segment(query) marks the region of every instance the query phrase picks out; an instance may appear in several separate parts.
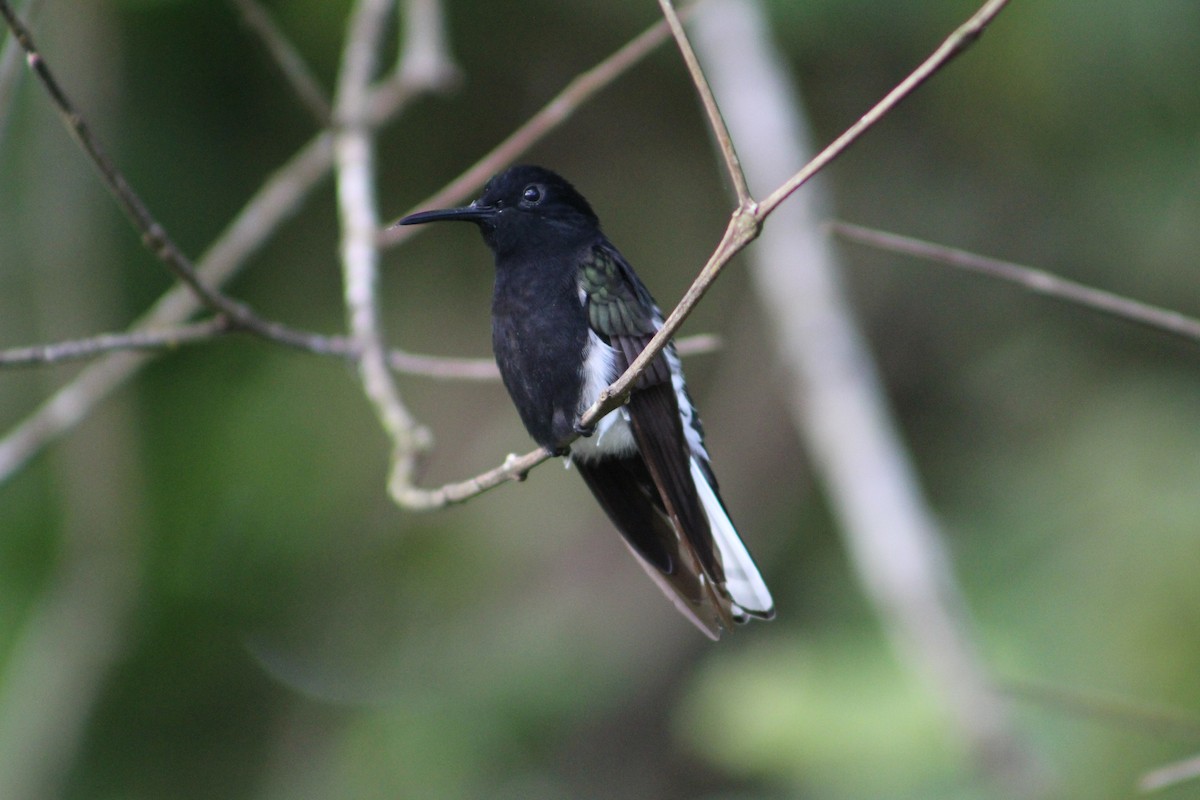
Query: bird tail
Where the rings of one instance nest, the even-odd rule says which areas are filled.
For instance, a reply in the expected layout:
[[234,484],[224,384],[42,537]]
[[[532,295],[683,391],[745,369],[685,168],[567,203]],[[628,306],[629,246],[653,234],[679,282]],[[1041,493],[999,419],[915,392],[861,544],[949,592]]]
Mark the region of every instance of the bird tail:
[[711,480],[711,472],[703,467],[694,454],[691,458],[691,473],[720,556],[725,578],[725,588],[733,602],[732,615],[737,622],[744,622],[750,617],[769,619],[774,617],[774,605],[772,597],[756,565],[737,532]]

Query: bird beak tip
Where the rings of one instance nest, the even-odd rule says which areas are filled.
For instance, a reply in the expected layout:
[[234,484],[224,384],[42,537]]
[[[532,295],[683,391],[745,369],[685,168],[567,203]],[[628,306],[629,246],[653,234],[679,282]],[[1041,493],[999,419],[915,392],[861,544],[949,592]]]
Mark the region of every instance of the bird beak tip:
[[391,227],[428,223],[436,221],[466,221],[477,222],[489,216],[492,208],[473,205],[455,208],[427,210],[408,215],[402,218]]

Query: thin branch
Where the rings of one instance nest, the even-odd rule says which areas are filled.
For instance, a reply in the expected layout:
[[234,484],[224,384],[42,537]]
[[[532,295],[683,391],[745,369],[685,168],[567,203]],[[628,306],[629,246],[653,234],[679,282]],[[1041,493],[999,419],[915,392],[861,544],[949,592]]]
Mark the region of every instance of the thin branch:
[[120,350],[164,350],[210,340],[231,330],[225,318],[216,317],[211,319],[189,325],[156,330],[138,330],[116,334],[103,334],[92,337],[49,344],[0,350],[0,367],[28,366],[60,363],[91,358],[102,354]]
[[946,39],[933,54],[868,112],[792,177],[760,203],[760,213],[764,217],[802,185],[840,155],[864,133],[876,124],[922,84],[939,71],[951,60],[977,41],[986,27],[1007,4],[1008,0],[988,0],[976,13]]
[[757,237],[766,218],[794,191],[831,162],[950,60],[978,39],[982,30],[1006,4],[1008,0],[989,0],[968,21],[961,26],[924,62],[863,117],[760,203],[735,209],[721,240],[706,264],[658,332],[620,378],[601,394],[597,402],[581,419],[582,424],[590,424],[624,402],[633,383],[673,336],[729,261]]
[[429,431],[418,424],[404,404],[389,367],[380,318],[377,292],[379,257],[376,235],[379,225],[374,180],[375,172],[373,131],[369,124],[370,100],[369,83],[377,67],[386,18],[393,8],[393,0],[359,0],[352,11],[338,84],[334,113],[337,129],[334,141],[338,207],[341,224],[341,256],[346,312],[350,330],[359,353],[358,372],[363,389],[392,444],[390,487],[398,487],[393,493],[411,485],[418,454],[433,443]]
[[[9,123],[13,116],[10,110],[21,78],[24,73],[21,64],[21,48],[15,36],[3,40],[3,45],[0,49],[0,145],[2,145]],[[24,11],[25,17],[32,21],[40,12],[44,0],[30,0]]]
[[231,325],[284,345],[309,350],[321,347],[320,338],[262,318],[247,306],[210,287],[200,276],[191,261],[177,246],[113,162],[85,119],[75,108],[38,51],[28,30],[13,12],[7,0],[0,0],[0,11],[25,53],[29,66],[42,84],[62,119],[98,170],[105,184],[141,236],[143,244],[186,286],[213,312],[227,317]]
[[302,103],[320,127],[329,125],[332,113],[329,99],[304,59],[276,24],[268,11],[256,0],[231,0],[244,22],[262,41],[268,52]]
[[1195,740],[1200,734],[1200,718],[1174,709],[1150,706],[1143,703],[1072,686],[1017,679],[1005,679],[996,682],[997,689],[1012,699],[1077,718],[1100,722],[1128,731],[1136,731],[1149,735],[1179,737]]
[[190,263],[178,249],[112,161],[85,119],[75,108],[38,51],[29,31],[17,17],[6,0],[0,0],[0,13],[26,54],[27,63],[42,84],[64,122],[101,174],[105,183],[142,236],[144,245],[168,265],[180,280],[189,286],[213,311],[230,313],[231,318],[236,319],[238,315],[228,308],[229,302],[206,287],[197,277]]
[[[792,192],[818,172],[884,117],[904,98],[977,39],[982,29],[1006,4],[1007,0],[989,0],[964,25],[957,29],[935,53],[906,78],[869,112],[762,202],[735,209],[719,243],[703,268],[656,334],[622,375],[601,394],[594,405],[581,414],[580,424],[586,426],[594,423],[626,401],[633,384],[648,365],[666,346],[729,261],[757,237],[763,222]],[[521,457],[510,456],[504,464],[474,479],[429,490],[413,490],[402,504],[413,510],[432,510],[450,503],[462,502],[505,481],[523,479],[528,470],[549,456],[539,448]],[[476,176],[479,163],[427,203],[433,206],[462,199],[471,190],[461,186]],[[409,227],[383,233],[385,243],[391,244],[411,236]],[[478,491],[468,490],[477,481],[481,481]]]
[[397,78],[402,85],[419,86],[434,90],[447,88],[458,83],[461,77],[461,72],[451,55],[441,0],[406,0],[404,7],[404,23],[396,74]]
[[709,123],[725,162],[727,172],[733,184],[739,207],[749,208],[753,202],[741,164],[728,129],[710,86],[671,0],[659,0],[659,4],[672,32],[705,110]]
[[1139,780],[1138,787],[1141,792],[1148,793],[1170,788],[1182,783],[1200,778],[1200,754],[1186,759],[1169,764],[1146,773]]
[[1060,277],[1045,271],[893,233],[842,222],[832,222],[829,226],[831,231],[847,240],[879,249],[917,257],[1015,284],[1033,293],[1060,300],[1194,341],[1200,341],[1200,320],[1175,311],[1151,305]]
[[[270,234],[297,211],[303,200],[327,173],[332,162],[331,135],[322,132],[282,167],[269,177],[199,261],[198,272],[205,282],[218,286],[233,277],[237,271],[264,243]],[[7,480],[33,456],[53,440],[70,430],[90,413],[94,407],[134,375],[151,360],[153,353],[114,352],[104,356],[62,387],[0,439],[0,482]],[[200,302],[186,286],[177,285],[168,291],[130,328],[134,331],[160,329],[180,324],[202,309]]]

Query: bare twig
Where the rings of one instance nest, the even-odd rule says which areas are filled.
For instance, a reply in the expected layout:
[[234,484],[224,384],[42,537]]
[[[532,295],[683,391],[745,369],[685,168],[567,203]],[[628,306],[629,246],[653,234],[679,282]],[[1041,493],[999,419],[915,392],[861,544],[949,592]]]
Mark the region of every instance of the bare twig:
[[710,86],[671,0],[659,0],[659,4],[670,27],[703,105],[712,131],[725,162],[727,173],[733,185],[739,207],[746,208],[753,202],[740,161],[721,111],[714,97]]
[[582,418],[583,425],[593,422],[624,401],[632,384],[679,328],[729,261],[758,236],[763,222],[791,193],[823,168],[882,119],[901,101],[979,37],[982,30],[1003,7],[1008,0],[990,0],[958,29],[924,62],[863,117],[760,203],[740,206],[735,210],[720,242],[710,258],[658,332],[626,372],[601,395],[596,404]]
[[1200,778],[1200,754],[1186,759],[1169,764],[1146,773],[1141,777],[1138,783],[1139,790],[1146,793],[1160,791],[1188,781],[1192,781]]
[[[21,66],[21,47],[14,37],[0,37],[3,45],[0,49],[0,144],[2,144],[12,116],[9,110],[15,96],[15,91],[24,72]],[[26,18],[32,21],[40,11],[44,0],[30,0],[25,9],[24,14]]]
[[262,318],[247,306],[226,296],[206,283],[190,260],[175,243],[112,161],[84,117],[77,111],[38,51],[28,30],[17,17],[6,0],[0,0],[0,12],[26,54],[27,62],[46,90],[60,116],[100,173],[105,184],[140,234],[143,243],[209,309],[228,318],[230,325],[284,345],[309,350],[321,347],[320,338]]
[[[703,268],[656,334],[622,375],[600,395],[596,403],[581,415],[580,425],[592,424],[626,401],[633,384],[651,361],[662,351],[729,261],[758,236],[763,222],[781,202],[883,118],[904,98],[977,39],[983,29],[1006,4],[1007,0],[989,0],[966,23],[955,31],[934,53],[861,119],[770,195],[767,201],[740,206],[734,211],[721,240]],[[484,474],[490,477],[480,492],[506,481],[523,478],[530,467],[546,458],[543,450],[535,450],[519,458],[511,457],[504,464]],[[467,492],[452,499],[446,494],[449,488],[461,489],[471,485],[471,480],[412,495],[405,505],[415,510],[428,510],[468,499],[476,493]],[[432,207],[466,197],[468,190],[458,192],[460,183],[471,183],[476,176],[479,163],[427,203]],[[386,243],[393,243],[413,235],[408,227],[384,233]],[[492,164],[479,181],[491,174]]]
[[379,313],[377,288],[379,256],[376,234],[379,227],[374,181],[375,172],[373,131],[370,126],[370,81],[377,67],[385,20],[393,8],[393,0],[359,0],[351,15],[336,96],[334,114],[338,129],[334,141],[341,237],[341,256],[345,301],[349,327],[359,353],[358,370],[363,389],[392,444],[391,474],[388,485],[397,498],[412,482],[418,454],[431,444],[431,435],[409,414],[389,369]]
[[[316,137],[275,174],[271,175],[200,260],[198,270],[204,282],[218,286],[232,277],[241,265],[261,247],[272,232],[298,209],[302,201],[328,172],[332,159],[331,135],[324,133]],[[47,444],[71,429],[89,414],[98,404],[151,360],[153,353],[112,352],[87,367],[0,439],[0,482],[8,479]],[[159,299],[132,327],[132,331],[160,329],[179,324],[201,310],[201,303],[187,287],[176,285]]]
[[843,222],[830,222],[830,230],[845,239],[879,249],[926,259],[974,273],[1013,283],[1031,292],[1060,300],[1195,341],[1200,341],[1200,320],[1175,311],[1147,304],[1057,276],[1045,271],[905,236]]
[[231,0],[246,25],[259,36],[270,55],[302,103],[321,127],[327,126],[331,118],[331,106],[326,94],[305,61],[289,40],[278,27],[268,11],[256,0]]
[[451,57],[441,0],[404,0],[404,14],[403,37],[399,50],[399,59],[396,70],[396,77],[401,84],[436,89],[449,87],[457,83],[460,77],[460,69]]
[[142,236],[144,245],[168,265],[180,280],[186,284],[214,311],[228,313],[234,320],[238,316],[231,303],[211,290],[200,281],[190,263],[169,237],[112,161],[85,119],[74,107],[36,47],[28,30],[17,17],[6,0],[0,0],[0,12],[25,53],[30,68],[42,83],[63,121],[100,172],[105,183]]
[[864,133],[877,123],[923,83],[939,71],[951,60],[977,41],[986,27],[1007,4],[1008,0],[987,0],[979,10],[944,41],[933,54],[860,119],[787,181],[761,202],[760,212],[764,217],[814,175],[840,155]]
[[92,337],[49,344],[0,350],[0,367],[43,365],[85,359],[120,350],[155,350],[172,349],[185,345],[209,340],[231,330],[224,317],[218,317],[189,325],[156,330],[138,330],[117,334],[103,334]]

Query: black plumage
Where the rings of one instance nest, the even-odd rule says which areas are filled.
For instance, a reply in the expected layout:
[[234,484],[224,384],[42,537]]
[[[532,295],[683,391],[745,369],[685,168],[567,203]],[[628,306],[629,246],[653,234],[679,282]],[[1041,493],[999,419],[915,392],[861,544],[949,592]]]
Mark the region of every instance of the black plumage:
[[724,509],[703,439],[703,431],[687,390],[673,345],[661,352],[638,379],[627,405],[608,414],[590,431],[579,430],[578,417],[638,355],[662,324],[662,314],[630,265],[601,231],[597,217],[585,199],[565,179],[542,167],[516,166],[492,178],[477,201],[463,208],[423,212],[401,219],[400,225],[457,219],[476,223],[495,257],[496,276],[492,306],[494,352],[505,385],[528,432],[540,445],[569,457],[645,569],[689,620],[713,639],[735,622],[774,616],[771,596]]

